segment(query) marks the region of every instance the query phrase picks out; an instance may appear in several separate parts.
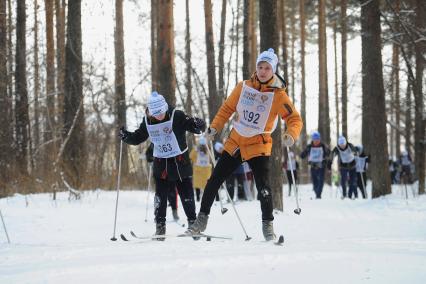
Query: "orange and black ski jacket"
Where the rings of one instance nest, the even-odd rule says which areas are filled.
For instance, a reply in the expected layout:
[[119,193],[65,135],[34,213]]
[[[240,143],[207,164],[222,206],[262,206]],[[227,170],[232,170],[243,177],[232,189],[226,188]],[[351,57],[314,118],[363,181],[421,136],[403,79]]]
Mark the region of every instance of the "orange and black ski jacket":
[[[287,127],[287,133],[292,136],[295,140],[299,137],[303,124],[300,114],[295,109],[293,104],[287,94],[283,85],[275,74],[267,83],[261,83],[258,79],[255,72],[250,79],[245,81],[245,84],[261,92],[274,92],[274,96],[272,106],[265,128],[265,133],[256,135],[251,137],[246,137],[242,136],[233,128],[226,142],[224,150],[233,156],[239,149],[243,160],[248,160],[257,156],[271,156],[272,140],[270,132],[273,129],[275,120],[278,115],[285,120]],[[239,82],[230,95],[221,107],[213,120],[210,127],[215,128],[218,132],[222,130],[225,124],[236,110],[237,106],[243,86],[243,82]]]

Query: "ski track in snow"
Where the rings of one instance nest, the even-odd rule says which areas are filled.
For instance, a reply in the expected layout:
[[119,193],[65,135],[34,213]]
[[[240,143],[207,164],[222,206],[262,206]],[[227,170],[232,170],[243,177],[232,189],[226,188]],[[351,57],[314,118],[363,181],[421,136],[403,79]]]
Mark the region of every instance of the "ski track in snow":
[[[258,201],[238,202],[236,206],[251,240],[247,241],[230,204],[224,204],[230,210],[223,216],[218,203],[213,206],[206,234],[229,236],[232,240],[215,239],[194,241],[190,238],[171,238],[164,241],[139,240],[130,236],[130,229],[140,235],[151,235],[155,229],[152,206],[150,197],[148,221],[145,223],[146,191],[120,191],[116,236],[118,241],[112,242],[116,192],[97,190],[84,192],[81,200],[68,201],[68,193],[60,193],[56,202],[47,194],[27,195],[29,206],[25,206],[25,197],[21,195],[0,199],[0,205],[12,243],[7,243],[3,228],[0,229],[0,283],[245,283],[259,283],[271,281],[309,283],[426,283],[426,196],[406,199],[402,187],[394,186],[392,195],[373,200],[340,200],[336,188],[325,187],[322,200],[313,199],[312,185],[303,185],[299,187],[301,215],[294,215],[295,197],[284,197],[284,212],[276,212],[274,224],[276,235],[284,234],[285,244],[280,247],[264,241],[261,230],[260,207]],[[166,234],[179,234],[185,230],[178,223],[168,221]],[[124,242],[118,238],[122,232],[131,242]],[[180,204],[179,215],[183,224],[185,215]],[[172,220],[170,208],[167,220]]]

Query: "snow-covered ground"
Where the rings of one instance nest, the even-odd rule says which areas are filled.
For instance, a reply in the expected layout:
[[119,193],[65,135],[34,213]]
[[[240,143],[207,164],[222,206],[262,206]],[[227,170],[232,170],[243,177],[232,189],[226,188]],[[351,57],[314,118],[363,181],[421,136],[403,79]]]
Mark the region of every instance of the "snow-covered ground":
[[[412,198],[411,191],[406,201],[402,189],[395,187],[393,195],[373,200],[341,200],[332,188],[325,188],[322,200],[312,199],[311,185],[300,186],[300,204],[302,211],[300,216],[294,214],[295,197],[284,197],[285,210],[281,213],[276,212],[275,231],[285,236],[284,246],[280,247],[264,241],[261,232],[260,207],[257,201],[238,203],[236,207],[252,240],[247,241],[230,204],[225,205],[230,211],[221,216],[219,203],[213,207],[206,234],[232,236],[232,240],[193,241],[189,238],[171,238],[163,242],[132,239],[132,242],[112,241],[116,193],[98,190],[85,192],[81,200],[68,201],[68,194],[62,192],[55,203],[49,194],[28,195],[28,207],[24,197],[20,195],[0,200],[0,205],[12,244],[7,243],[4,231],[0,226],[0,283],[216,283],[426,283],[426,196]],[[155,231],[150,197],[148,221],[145,223],[146,191],[120,191],[117,226],[117,235],[124,233],[131,238],[128,232],[132,230],[141,235],[149,235]],[[167,225],[167,234],[181,233],[186,229],[171,221]],[[183,221],[184,213],[180,206],[179,213]]]

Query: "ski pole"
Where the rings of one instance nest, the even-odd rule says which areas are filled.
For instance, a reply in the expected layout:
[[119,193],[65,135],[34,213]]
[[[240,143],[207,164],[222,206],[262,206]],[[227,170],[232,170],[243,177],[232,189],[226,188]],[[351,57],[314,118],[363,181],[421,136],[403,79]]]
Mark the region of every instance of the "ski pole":
[[360,172],[361,179],[364,192],[366,198],[368,197],[366,188],[363,176],[363,172]]
[[121,170],[122,156],[122,152],[123,142],[121,139],[120,143],[120,147],[119,162],[118,174],[117,183],[117,190],[116,201],[115,212],[114,225],[113,236],[111,239],[112,241],[116,241],[118,239],[115,237],[116,231],[116,226],[117,214],[118,204],[119,194],[120,184]]
[[1,210],[0,208],[0,217],[1,217],[4,230],[9,244],[10,244],[10,239],[8,234],[7,231],[5,223],[3,217]]
[[148,191],[146,201],[146,209],[145,222],[147,222],[148,207],[148,203],[149,197],[151,190],[151,182],[152,168],[152,164],[151,166],[149,162],[148,165],[149,168],[148,173],[149,171],[148,176]]
[[[301,208],[299,207],[298,196],[298,189],[297,185],[295,181],[294,172],[292,168],[291,171],[292,179],[295,190],[296,205],[297,207],[294,211],[295,214],[300,215],[301,211]],[[287,147],[287,152],[288,158],[290,165],[292,165],[292,161],[289,152],[290,154],[290,150],[288,145]]]
[[[236,209],[234,202],[230,197],[229,193],[226,189],[225,191],[226,193],[228,198],[230,201],[235,213],[240,224],[243,230],[245,235],[246,235],[246,239],[245,240],[247,241],[251,239],[251,237],[249,237],[247,233],[240,217]],[[214,166],[215,168],[216,166],[216,162],[213,155],[213,145],[211,140],[209,138],[209,144],[207,147],[208,153],[211,159]]]

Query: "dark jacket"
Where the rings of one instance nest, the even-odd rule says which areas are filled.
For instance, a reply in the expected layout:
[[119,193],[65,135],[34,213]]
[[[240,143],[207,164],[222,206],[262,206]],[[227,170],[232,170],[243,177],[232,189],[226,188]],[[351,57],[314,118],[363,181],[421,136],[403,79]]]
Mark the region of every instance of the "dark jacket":
[[[331,163],[332,163],[335,156],[338,156],[339,164],[339,169],[354,169],[356,165],[356,161],[355,158],[352,162],[348,163],[343,163],[340,158],[340,155],[339,150],[337,145],[333,150],[331,154],[331,158],[329,164],[329,168],[331,168]],[[352,144],[351,143],[347,143],[346,147],[344,149],[340,149],[343,151],[347,149],[347,147],[349,147],[354,155],[355,156],[356,155],[358,151],[356,147]]]
[[[174,157],[168,158],[158,158],[154,157],[153,172],[154,177],[171,181],[181,180],[185,178],[192,177],[192,165],[189,156],[189,152],[187,149],[184,153]],[[187,148],[186,133],[188,131],[192,133],[199,134],[205,130],[205,124],[197,127],[194,119],[186,115],[183,111],[175,110],[174,118],[172,128],[178,142],[180,149],[183,150]],[[151,117],[145,116],[138,129],[134,132],[130,132],[128,136],[123,141],[128,144],[137,145],[147,140],[149,136],[146,125],[145,120],[148,119],[148,124],[153,125],[151,124],[161,123],[170,120],[174,108],[170,106],[166,114],[166,118],[162,121],[158,121]]]
[[308,157],[312,147],[322,147],[323,149],[323,159],[321,163],[321,164],[310,162],[309,163],[312,168],[324,168],[327,166],[328,160],[330,153],[330,149],[323,143],[322,142],[318,145],[317,146],[315,145],[311,142],[300,155],[301,158],[303,159],[307,157]]

